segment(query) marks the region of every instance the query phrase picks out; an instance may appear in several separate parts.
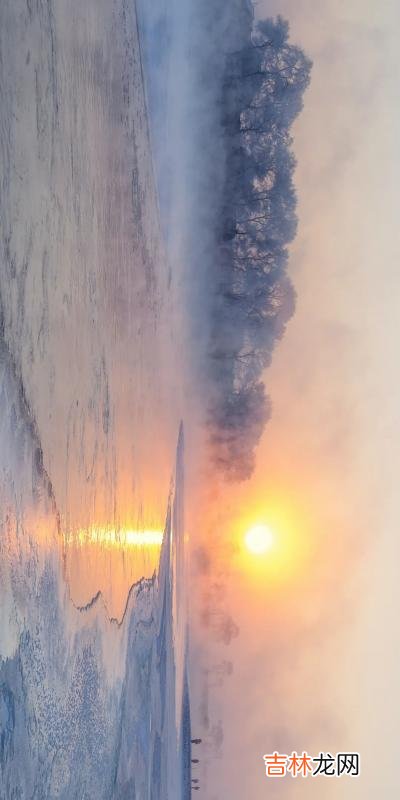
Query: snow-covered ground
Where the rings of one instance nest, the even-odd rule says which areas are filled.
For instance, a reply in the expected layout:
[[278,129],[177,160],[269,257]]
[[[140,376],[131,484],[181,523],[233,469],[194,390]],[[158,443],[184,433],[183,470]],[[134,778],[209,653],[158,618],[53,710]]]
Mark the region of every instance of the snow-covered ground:
[[187,795],[187,782],[190,775],[190,713],[188,709],[186,651],[186,606],[184,585],[183,432],[179,435],[174,479],[172,483],[158,575],[140,581],[130,590],[122,622],[110,619],[101,593],[81,609],[74,604],[65,577],[58,517],[52,486],[42,463],[39,440],[9,356],[4,346],[1,351],[0,378],[1,424],[0,539],[1,606],[0,647],[0,799],[22,798],[94,798],[154,798],[179,800]]
[[[183,498],[182,367],[183,330],[180,321],[179,282],[169,264],[161,236],[135,8],[130,0],[112,3],[107,0],[50,0],[43,2],[4,0],[0,5],[1,101],[0,144],[0,771],[0,800],[91,799],[179,800],[190,792],[190,710],[188,696]],[[104,547],[92,531],[166,527],[157,574],[145,548]],[[89,548],[77,542],[77,531],[93,536]]]
[[[157,196],[154,182],[135,8],[128,0],[115,3],[95,0],[31,4],[21,0],[3,0],[0,9],[1,88],[0,311],[3,333],[38,429],[45,466],[51,478],[64,534],[73,537],[77,528],[159,527],[164,517],[174,451],[182,410],[179,364],[182,340],[175,276],[168,265],[160,233]],[[67,565],[77,598],[82,603],[101,585],[118,613],[137,569],[98,557],[87,572],[76,550]],[[117,570],[124,585],[121,596],[115,598],[107,575]]]

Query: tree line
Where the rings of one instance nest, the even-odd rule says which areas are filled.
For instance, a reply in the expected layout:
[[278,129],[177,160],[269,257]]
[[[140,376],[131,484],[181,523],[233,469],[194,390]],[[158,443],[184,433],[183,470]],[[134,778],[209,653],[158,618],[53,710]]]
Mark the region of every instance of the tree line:
[[210,434],[216,462],[230,479],[245,479],[252,473],[254,451],[270,413],[270,404],[262,378],[263,371],[270,362],[273,349],[294,310],[295,293],[287,273],[288,257],[287,247],[296,234],[296,196],[293,179],[296,162],[292,150],[291,126],[302,108],[303,94],[309,83],[311,63],[302,50],[289,42],[289,25],[279,17],[259,22],[248,39],[238,50],[227,53],[221,94],[220,117],[225,156],[225,183],[217,230],[216,251],[216,288],[212,313],[209,355],[214,389],[209,416]]

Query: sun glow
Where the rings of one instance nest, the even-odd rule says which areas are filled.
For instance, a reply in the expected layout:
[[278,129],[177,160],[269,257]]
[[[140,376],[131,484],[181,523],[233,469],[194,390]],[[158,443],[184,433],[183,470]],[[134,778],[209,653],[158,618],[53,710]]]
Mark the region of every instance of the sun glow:
[[280,587],[287,587],[289,581],[292,587],[305,575],[305,565],[313,555],[313,523],[309,508],[304,506],[303,499],[295,497],[292,493],[270,489],[263,497],[260,503],[256,492],[235,496],[236,513],[232,514],[232,523],[226,530],[234,549],[233,564],[239,580],[243,580],[257,591],[278,591]]
[[272,530],[267,525],[259,524],[249,528],[245,535],[245,544],[248,551],[255,556],[260,556],[264,555],[270,551],[274,544],[274,535]]

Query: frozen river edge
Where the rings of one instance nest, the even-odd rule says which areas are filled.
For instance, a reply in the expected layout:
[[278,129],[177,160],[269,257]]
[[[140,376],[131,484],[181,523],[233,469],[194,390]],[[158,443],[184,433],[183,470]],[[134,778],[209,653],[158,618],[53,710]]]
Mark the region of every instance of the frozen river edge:
[[118,798],[184,798],[190,795],[190,715],[188,695],[183,497],[183,432],[181,428],[176,456],[176,469],[171,488],[159,572],[150,579],[140,581],[131,588],[123,620],[110,620],[101,593],[80,610],[72,602],[63,570],[62,550],[57,516],[48,479],[40,462],[38,441],[6,351],[1,350],[0,387],[2,409],[1,452],[10,458],[2,466],[1,499],[1,538],[0,743],[0,800],[15,798],[113,799]]
[[176,456],[176,469],[171,487],[159,573],[132,586],[122,621],[110,619],[100,592],[84,609],[74,606],[64,574],[59,523],[48,478],[40,462],[40,447],[8,355],[3,347],[0,362],[0,393],[3,412],[0,433],[2,459],[0,568],[1,580],[0,701],[0,798],[62,798],[66,800],[134,798],[152,799],[183,798],[190,796],[190,715],[188,694],[183,509],[183,432],[181,428]]

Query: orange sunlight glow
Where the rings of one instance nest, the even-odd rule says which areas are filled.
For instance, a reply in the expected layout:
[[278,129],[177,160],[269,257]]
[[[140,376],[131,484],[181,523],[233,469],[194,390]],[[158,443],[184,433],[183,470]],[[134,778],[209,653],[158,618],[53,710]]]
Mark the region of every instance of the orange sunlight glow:
[[125,529],[117,530],[110,528],[96,528],[85,530],[85,529],[78,531],[74,538],[79,544],[98,544],[107,547],[127,548],[136,547],[161,547],[163,539],[163,531],[154,529],[137,530],[135,529]]

